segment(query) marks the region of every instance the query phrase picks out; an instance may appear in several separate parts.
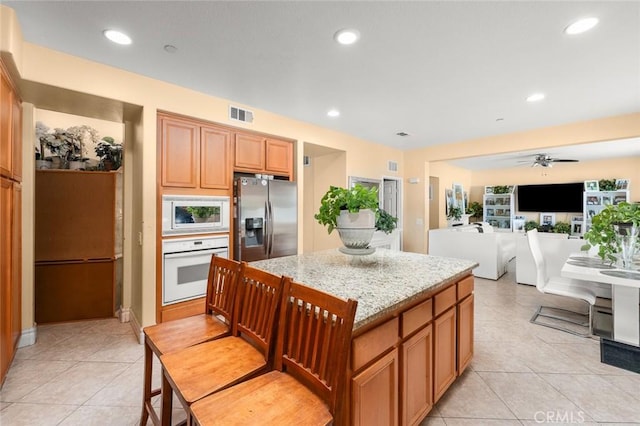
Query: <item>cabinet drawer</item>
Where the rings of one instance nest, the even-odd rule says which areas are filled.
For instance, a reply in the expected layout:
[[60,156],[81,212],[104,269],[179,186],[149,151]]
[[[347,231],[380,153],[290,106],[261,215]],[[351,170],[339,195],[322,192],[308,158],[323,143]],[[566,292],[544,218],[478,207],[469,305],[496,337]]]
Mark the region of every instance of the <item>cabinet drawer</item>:
[[398,340],[399,330],[399,323],[398,318],[395,318],[353,339],[352,344],[352,353],[351,357],[352,363],[352,371],[356,371],[366,364],[380,355],[388,349],[396,344]]
[[429,299],[402,314],[402,337],[404,338],[420,328],[431,320],[433,316],[433,299]]
[[469,276],[458,282],[457,287],[457,300],[461,300],[473,292],[474,288],[474,280],[473,276]]
[[435,295],[434,300],[434,316],[438,316],[456,303],[456,286],[455,284],[443,291]]

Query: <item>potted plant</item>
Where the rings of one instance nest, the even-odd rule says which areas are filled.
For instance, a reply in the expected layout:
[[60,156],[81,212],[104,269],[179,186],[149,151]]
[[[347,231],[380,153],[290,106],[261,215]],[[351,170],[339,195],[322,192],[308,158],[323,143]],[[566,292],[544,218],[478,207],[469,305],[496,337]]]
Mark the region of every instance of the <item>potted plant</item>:
[[630,229],[633,227],[637,230],[640,225],[640,204],[634,203],[621,202],[617,204],[608,205],[591,219],[591,228],[582,236],[588,243],[582,246],[582,250],[586,251],[595,246],[598,246],[598,255],[604,260],[615,262],[618,258],[622,251],[620,236],[628,236],[632,237],[630,243],[635,244],[638,235],[631,235]]
[[373,187],[369,188],[357,183],[350,189],[339,187],[331,186],[322,198],[319,210],[314,216],[317,221],[326,227],[329,234],[336,228],[343,243],[348,249],[367,249],[376,229],[389,233],[396,227],[397,219],[387,213],[379,210],[377,188]]
[[85,167],[85,163],[88,159],[86,156],[87,151],[85,145],[88,141],[94,144],[98,143],[98,131],[87,125],[83,125],[79,126],[72,126],[65,131],[68,138],[67,142],[68,146],[67,158],[68,165],[70,169],[78,169],[83,170]]
[[539,226],[538,222],[534,220],[530,220],[526,222],[525,223],[524,227],[525,231],[528,231],[533,229],[537,229]]
[[447,217],[448,220],[458,221],[461,220],[462,216],[463,213],[462,208],[458,207],[459,206],[450,205],[448,210]]
[[571,234],[571,227],[570,223],[558,221],[552,228],[552,232],[555,233],[562,233]]
[[478,202],[474,201],[470,202],[465,213],[470,215],[470,217],[474,218],[477,220],[482,220],[483,216],[483,205]]
[[117,170],[121,166],[122,160],[122,144],[115,143],[115,140],[111,137],[105,135],[97,144],[95,148],[96,155],[100,158],[100,169],[108,171],[111,170]]

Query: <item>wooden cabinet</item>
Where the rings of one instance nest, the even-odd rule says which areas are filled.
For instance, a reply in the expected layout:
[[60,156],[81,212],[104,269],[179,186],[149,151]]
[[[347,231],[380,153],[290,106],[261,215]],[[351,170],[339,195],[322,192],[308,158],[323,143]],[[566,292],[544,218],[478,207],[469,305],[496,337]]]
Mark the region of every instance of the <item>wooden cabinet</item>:
[[437,402],[449,387],[455,380],[457,374],[456,353],[456,308],[452,307],[434,320],[434,369],[433,373],[434,379],[434,402]]
[[406,307],[393,312],[390,319],[363,333],[355,333],[351,347],[350,380],[351,398],[349,423],[357,425],[387,425],[391,424],[416,425],[421,423],[437,401],[471,362],[473,355],[473,300],[474,278],[470,275],[441,289]]
[[402,425],[418,425],[431,409],[433,405],[432,348],[432,326],[429,325],[402,344],[402,355],[401,359],[402,371],[402,396],[402,419]]
[[16,351],[22,328],[21,324],[22,260],[21,256],[22,246],[22,193],[21,189],[22,165],[22,140],[21,129],[22,123],[21,102],[3,65],[0,60],[0,220],[0,385],[4,379]]
[[230,144],[231,132],[225,129],[186,119],[175,117],[159,116],[161,185],[168,188],[172,187],[179,188],[229,189],[231,185],[230,156]]
[[474,353],[474,344],[473,340],[474,332],[474,297],[472,293],[459,303],[457,307],[458,327],[457,331],[458,331],[457,365],[458,375],[462,374],[471,361]]
[[71,170],[36,170],[35,205],[35,321],[41,323],[112,317],[115,311],[116,261],[120,227],[115,225],[119,219],[116,193],[119,183],[120,172],[87,172]]
[[398,425],[398,350],[394,349],[352,378],[352,391],[353,425],[358,426],[373,426],[378,425],[383,426]]
[[231,186],[232,173],[230,169],[230,132],[221,128],[209,127],[201,127],[200,144],[200,187],[210,189],[229,189]]
[[292,176],[293,172],[293,146],[292,142],[269,138],[258,135],[238,133],[235,136],[234,159],[234,169],[238,171],[243,171],[265,173],[283,176]]

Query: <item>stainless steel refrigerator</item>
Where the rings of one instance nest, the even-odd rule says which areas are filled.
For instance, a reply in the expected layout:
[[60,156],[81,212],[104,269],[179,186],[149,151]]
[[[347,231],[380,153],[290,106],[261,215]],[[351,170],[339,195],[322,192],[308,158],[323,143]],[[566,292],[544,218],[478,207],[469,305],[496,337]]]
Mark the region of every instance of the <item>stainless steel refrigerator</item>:
[[235,204],[234,237],[234,259],[244,261],[252,261],[297,254],[297,191],[295,182],[247,177],[240,177],[235,179],[234,184]]

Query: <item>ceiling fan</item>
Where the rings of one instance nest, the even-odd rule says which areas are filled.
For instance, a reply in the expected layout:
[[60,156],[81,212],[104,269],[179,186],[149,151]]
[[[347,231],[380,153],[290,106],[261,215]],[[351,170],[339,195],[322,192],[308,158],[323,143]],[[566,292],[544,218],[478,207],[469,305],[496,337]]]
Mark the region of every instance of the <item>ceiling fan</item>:
[[[577,162],[580,160],[572,159],[565,159],[553,158],[547,154],[536,154],[533,161],[531,165],[533,167],[552,167],[553,163],[564,162]],[[528,162],[527,160],[522,162]]]

